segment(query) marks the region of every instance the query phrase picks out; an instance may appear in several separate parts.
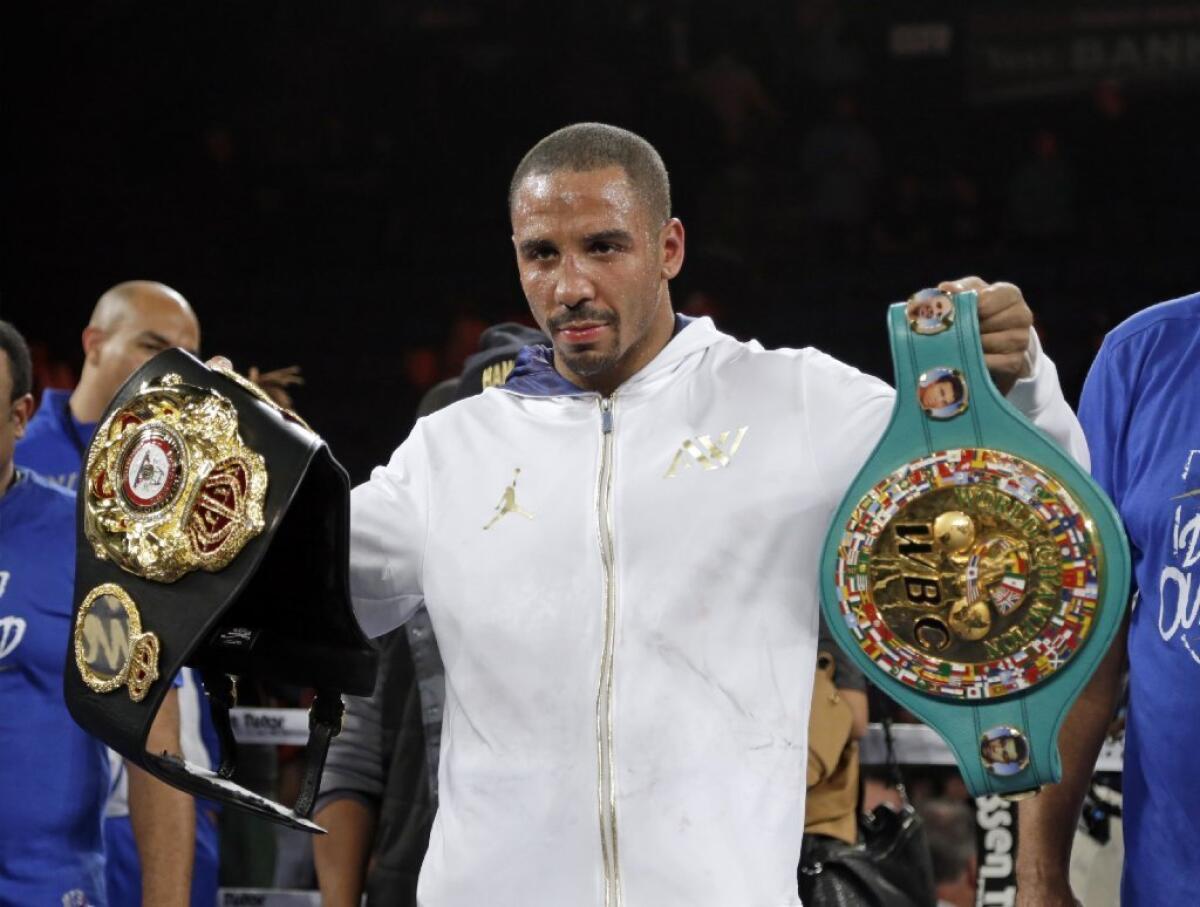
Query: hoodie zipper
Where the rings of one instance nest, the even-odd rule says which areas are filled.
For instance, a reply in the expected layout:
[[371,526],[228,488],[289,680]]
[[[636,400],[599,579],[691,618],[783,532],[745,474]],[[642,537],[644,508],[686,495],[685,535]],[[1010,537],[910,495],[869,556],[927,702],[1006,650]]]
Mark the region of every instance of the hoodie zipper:
[[605,907],[620,907],[622,902],[620,885],[615,798],[615,775],[613,761],[613,711],[612,700],[616,618],[616,595],[611,504],[612,491],[613,429],[614,395],[599,400],[602,437],[601,461],[598,482],[597,507],[600,549],[604,573],[604,642],[596,707],[596,723],[598,754],[598,798],[602,853],[605,879]]

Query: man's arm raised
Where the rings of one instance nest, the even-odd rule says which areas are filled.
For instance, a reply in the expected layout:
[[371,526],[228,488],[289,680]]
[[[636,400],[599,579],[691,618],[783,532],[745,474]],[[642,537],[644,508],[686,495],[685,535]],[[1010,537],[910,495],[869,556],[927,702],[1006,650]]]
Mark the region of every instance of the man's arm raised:
[[977,276],[939,283],[939,289],[949,293],[973,290],[977,293],[980,337],[986,365],[995,386],[1025,416],[1062,446],[1064,450],[1084,468],[1089,468],[1090,458],[1082,427],[1064,397],[1054,363],[1043,351],[1033,326],[1034,316],[1019,287],[1003,282],[988,284]]

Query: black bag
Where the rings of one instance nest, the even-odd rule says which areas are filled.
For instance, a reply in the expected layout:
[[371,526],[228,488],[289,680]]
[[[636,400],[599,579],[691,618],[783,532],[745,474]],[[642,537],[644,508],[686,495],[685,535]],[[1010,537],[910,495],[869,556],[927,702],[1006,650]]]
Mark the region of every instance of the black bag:
[[805,907],[934,907],[936,900],[930,852],[922,821],[909,804],[894,752],[890,719],[884,718],[883,725],[888,752],[888,764],[904,805],[900,812],[881,804],[872,813],[861,818],[862,843],[853,846],[825,835],[804,835],[798,878],[800,895]]

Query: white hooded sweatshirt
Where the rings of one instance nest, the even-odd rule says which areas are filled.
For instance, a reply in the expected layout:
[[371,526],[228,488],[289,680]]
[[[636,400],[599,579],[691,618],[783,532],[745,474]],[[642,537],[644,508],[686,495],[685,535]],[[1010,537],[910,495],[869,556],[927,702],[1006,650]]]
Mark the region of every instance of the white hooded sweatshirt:
[[[887,385],[812,349],[768,351],[721,334],[706,317],[686,324],[654,360],[607,399],[576,389],[554,373],[547,354],[523,355],[509,383],[423,418],[392,458],[352,494],[351,584],[357,616],[368,634],[379,635],[405,621],[424,601],[447,669],[438,809],[419,883],[419,904],[438,907],[793,907],[804,817],[807,720],[816,656],[819,555],[832,512],[885,429],[894,394]],[[1008,398],[1079,460],[1087,461],[1082,432],[1059,390],[1056,370],[1034,341],[1024,378]]]

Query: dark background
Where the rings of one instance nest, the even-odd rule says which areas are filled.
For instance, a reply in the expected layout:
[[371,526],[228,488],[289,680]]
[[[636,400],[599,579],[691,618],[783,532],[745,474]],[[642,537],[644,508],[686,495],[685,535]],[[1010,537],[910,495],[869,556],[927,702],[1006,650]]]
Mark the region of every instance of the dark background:
[[185,293],[201,317],[205,353],[227,353],[240,368],[300,364],[307,378],[296,407],[326,436],[357,482],[405,436],[422,390],[457,370],[486,323],[527,316],[513,265],[505,205],[507,181],[521,154],[542,135],[571,121],[602,120],[633,128],[659,147],[673,176],[675,211],[688,228],[688,261],[672,292],[678,309],[716,314],[720,327],[771,345],[815,345],[875,373],[888,374],[883,305],[939,280],[973,273],[1022,285],[1072,400],[1104,332],[1137,308],[1200,288],[1193,224],[1200,188],[1193,172],[1200,77],[1200,2],[888,2],[577,2],[217,0],[201,3],[37,2],[6,11],[2,41],[5,145],[0,312],[36,343],[41,383],[70,384],[81,357],[79,336],[96,299],[109,285],[130,278],[160,279]]

